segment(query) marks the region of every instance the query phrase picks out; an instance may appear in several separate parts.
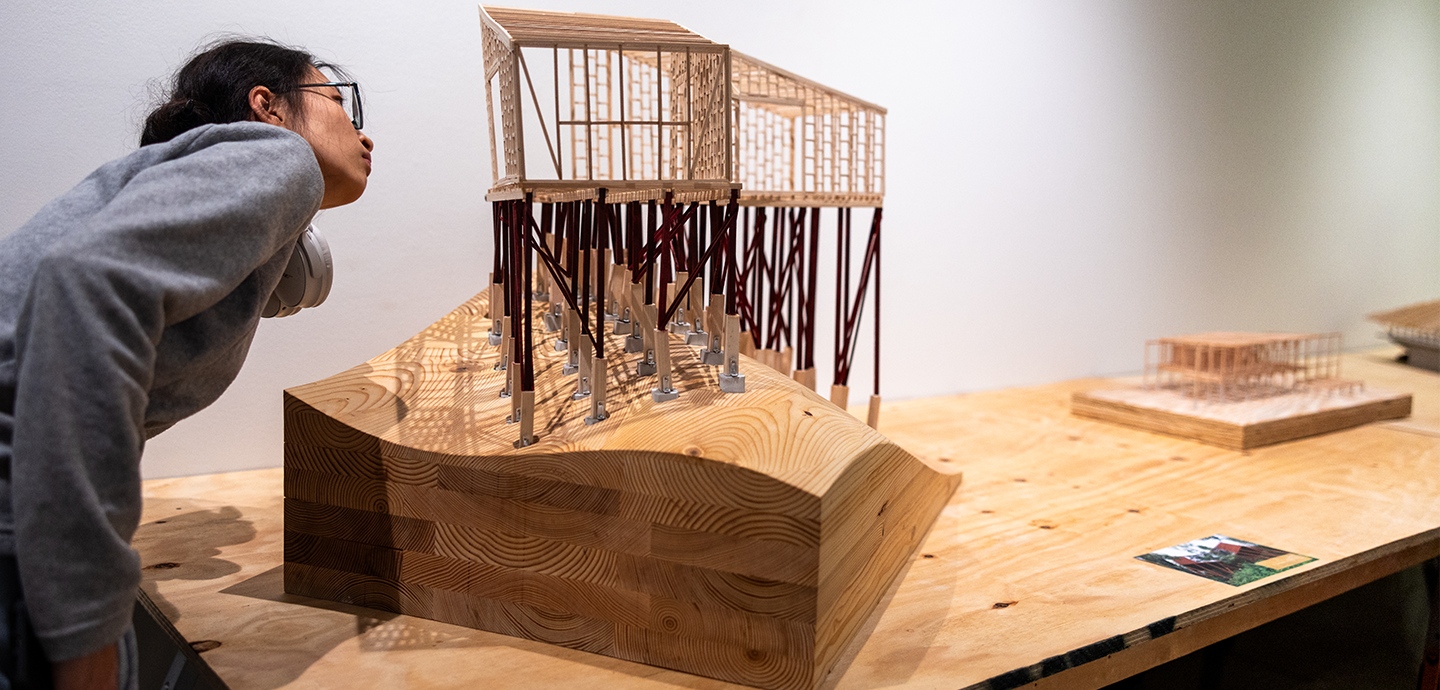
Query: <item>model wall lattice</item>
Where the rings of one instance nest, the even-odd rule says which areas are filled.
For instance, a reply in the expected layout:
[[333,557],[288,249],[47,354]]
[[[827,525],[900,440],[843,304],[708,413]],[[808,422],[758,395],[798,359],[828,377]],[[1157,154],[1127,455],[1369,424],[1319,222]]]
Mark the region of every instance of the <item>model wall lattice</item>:
[[1147,342],[1144,377],[1146,388],[1172,389],[1198,400],[1213,401],[1247,400],[1310,389],[1330,391],[1358,387],[1359,382],[1340,379],[1341,336],[1337,333],[1321,334],[1271,334],[1220,332],[1159,339]]
[[492,156],[492,201],[519,198],[529,191],[537,202],[555,202],[596,198],[602,186],[613,203],[658,199],[668,190],[676,201],[729,200],[732,140],[729,118],[729,49],[669,21],[481,7],[491,145],[503,151],[503,158]]
[[831,89],[749,56],[732,51],[732,68],[736,129],[736,181],[743,185],[742,204],[775,206],[882,206],[884,190],[885,109]]

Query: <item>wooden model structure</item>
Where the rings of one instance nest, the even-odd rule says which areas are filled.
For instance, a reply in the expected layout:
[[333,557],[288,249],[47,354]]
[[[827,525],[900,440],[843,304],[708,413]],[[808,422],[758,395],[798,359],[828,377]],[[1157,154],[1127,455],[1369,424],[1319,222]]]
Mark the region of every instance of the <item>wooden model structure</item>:
[[1362,381],[1340,378],[1341,337],[1338,333],[1316,334],[1214,332],[1147,341],[1142,387],[1073,394],[1071,412],[1077,416],[1125,425],[1238,450],[1261,446],[1355,426],[1377,420],[1409,416],[1412,396],[1365,389]]
[[1340,379],[1341,336],[1337,333],[1312,335],[1292,334],[1265,334],[1222,332],[1160,339],[1146,342],[1145,388],[1171,388],[1198,401],[1219,402],[1266,397],[1306,389],[1321,389],[1348,392],[1363,388],[1363,382]]
[[1389,311],[1369,315],[1369,320],[1385,325],[1388,338],[1406,349],[1406,361],[1411,365],[1440,372],[1440,300],[1415,304]]
[[[815,389],[815,308],[822,207],[837,207],[834,318],[836,352],[830,397],[839,407],[848,407],[849,375],[857,348],[860,319],[872,279],[874,300],[873,387],[866,421],[873,427],[878,424],[880,393],[880,232],[884,191],[885,109],[743,54],[731,52],[736,130],[736,180],[743,184],[739,203],[746,208],[743,224],[740,316],[749,341],[742,340],[742,350],[753,348],[757,359]],[[873,208],[870,226],[858,268],[852,262],[852,208]],[[858,284],[852,288],[852,268],[858,272]]]
[[[494,158],[495,255],[491,287],[400,346],[340,375],[286,391],[286,591],[451,622],[765,688],[814,688],[828,673],[961,481],[956,469],[913,457],[797,379],[742,358],[742,344],[786,342],[776,333],[813,333],[819,215],[800,211],[816,204],[876,206],[855,301],[842,302],[852,349],[868,280],[878,280],[880,121],[838,105],[834,93],[764,65],[781,91],[735,96],[730,49],[666,21],[484,7],[481,14]],[[782,109],[790,125],[815,140],[791,153],[793,184],[746,197],[733,170],[766,158],[736,145],[735,122],[755,115],[744,102]],[[813,344],[795,335],[802,361],[813,367]],[[849,300],[849,274],[841,269],[836,291]]]

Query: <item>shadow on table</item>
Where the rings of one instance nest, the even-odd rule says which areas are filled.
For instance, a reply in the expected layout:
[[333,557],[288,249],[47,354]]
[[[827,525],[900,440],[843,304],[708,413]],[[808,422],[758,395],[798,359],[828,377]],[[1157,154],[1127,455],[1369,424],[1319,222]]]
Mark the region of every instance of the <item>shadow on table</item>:
[[246,543],[256,538],[257,533],[252,521],[243,519],[241,510],[235,506],[185,511],[184,507],[177,507],[177,514],[140,525],[131,543],[142,556],[142,588],[160,611],[173,623],[181,618],[179,610],[158,592],[157,582],[176,580],[213,580],[236,574],[242,569],[239,564],[220,558],[222,548]]
[[[359,606],[285,593],[282,564],[220,591],[220,593],[291,605],[299,608],[264,608],[264,630],[249,631],[249,653],[263,653],[263,668],[256,668],[255,656],[234,660],[235,667],[242,667],[247,689],[272,690],[293,682],[334,649],[354,637],[361,652],[382,653],[438,649],[485,648],[508,648],[580,665],[572,675],[578,679],[596,671],[660,680],[671,686],[690,688],[715,688],[715,680],[529,640]],[[224,661],[217,657],[210,659],[222,676],[228,675]],[[463,677],[463,672],[453,669],[447,672],[454,678]],[[485,663],[483,656],[476,656],[476,665]],[[334,616],[317,615],[317,611],[332,612]],[[547,665],[543,662],[535,662],[537,668]]]

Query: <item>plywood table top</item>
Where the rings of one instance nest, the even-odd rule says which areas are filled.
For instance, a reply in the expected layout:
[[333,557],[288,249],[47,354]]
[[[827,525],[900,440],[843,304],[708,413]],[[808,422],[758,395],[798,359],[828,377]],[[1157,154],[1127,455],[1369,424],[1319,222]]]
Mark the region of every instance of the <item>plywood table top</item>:
[[[1414,393],[1413,417],[1245,452],[1235,452],[1070,417],[1069,394],[1105,385],[1096,379],[885,405],[880,430],[911,452],[963,466],[966,479],[917,552],[824,684],[823,688],[921,687],[1099,687],[1440,554],[1440,375],[1398,365],[1389,350],[1344,357],[1344,375],[1380,387]],[[145,567],[144,588],[188,640],[220,642],[203,656],[233,690],[285,688],[355,688],[536,687],[581,683],[588,688],[719,688],[726,683],[572,650],[420,619],[283,594],[280,469],[147,481],[145,514],[134,542]],[[1238,588],[1137,561],[1139,554],[1217,533],[1315,557],[1314,563]]]

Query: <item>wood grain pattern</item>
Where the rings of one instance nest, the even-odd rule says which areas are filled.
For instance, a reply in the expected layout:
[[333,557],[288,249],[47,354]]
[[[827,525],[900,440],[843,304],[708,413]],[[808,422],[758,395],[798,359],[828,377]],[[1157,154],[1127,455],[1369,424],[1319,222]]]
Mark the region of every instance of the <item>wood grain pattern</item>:
[[[536,390],[549,392],[536,401],[536,444],[516,450],[502,420],[510,411],[496,352],[485,343],[485,291],[406,343],[340,375],[286,391],[285,506],[285,591],[454,623],[764,688],[811,689],[828,674],[960,481],[959,467],[917,459],[789,376],[746,360],[746,394],[722,395],[695,350],[672,338],[670,351],[680,399],[656,404],[649,395],[652,379],[634,374],[639,352],[609,367],[610,419],[587,426],[588,400],[571,400],[561,367],[567,357],[544,339],[536,345]],[[617,335],[609,352],[624,352]]]
[[1379,390],[1327,395],[1310,392],[1295,392],[1252,401],[1198,403],[1168,390],[1146,390],[1138,388],[1081,392],[1072,395],[1071,412],[1078,417],[1108,422],[1197,441],[1233,450],[1245,450],[1348,428],[1381,420],[1404,418],[1411,414],[1412,395]]
[[[1070,394],[1113,384],[1093,379],[944,398],[885,403],[880,430],[910,451],[936,463],[965,466],[965,489],[954,494],[896,583],[881,597],[820,687],[827,689],[1025,687],[1092,690],[1440,554],[1440,375],[1395,363],[1398,348],[1345,356],[1344,371],[1377,387],[1414,392],[1414,415],[1242,453],[1069,416]],[[299,530],[297,516],[309,516],[305,531],[352,541],[358,514],[283,499],[283,471],[278,469],[146,481],[144,514],[134,544],[145,567],[143,586],[187,639],[221,641],[203,656],[233,690],[512,688],[582,686],[604,690],[664,690],[737,685],[576,649],[614,649],[616,625],[503,602],[380,582],[373,578],[283,562],[284,530]],[[623,586],[650,594],[652,615],[668,615],[672,601],[693,602],[706,622],[714,609],[746,610],[814,628],[818,613],[813,589],[622,555]],[[1321,561],[1237,589],[1136,561],[1134,555],[1218,532],[1318,557]],[[311,582],[351,582],[351,592],[381,608],[400,598],[436,610],[452,624],[283,592],[286,579],[296,588]],[[400,550],[421,550],[429,535],[409,522],[374,514],[378,525],[389,518]],[[527,543],[498,534],[497,553],[529,554]],[[706,639],[690,618],[676,618],[687,639]],[[562,557],[553,572],[575,572]],[[570,648],[530,640],[563,639]],[[481,630],[477,620],[504,631]]]

